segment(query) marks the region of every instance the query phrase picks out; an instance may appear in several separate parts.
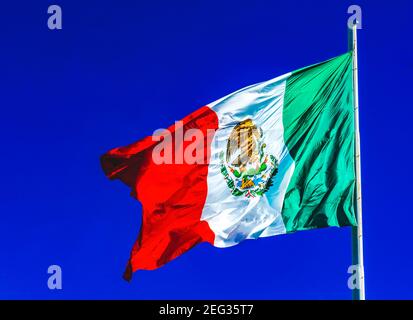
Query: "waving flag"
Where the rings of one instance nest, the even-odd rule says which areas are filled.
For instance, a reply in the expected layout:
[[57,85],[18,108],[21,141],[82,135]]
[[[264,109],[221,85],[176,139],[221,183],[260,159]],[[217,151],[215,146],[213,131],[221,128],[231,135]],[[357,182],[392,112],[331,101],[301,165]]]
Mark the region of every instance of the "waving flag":
[[119,179],[130,187],[133,195],[142,203],[143,210],[141,231],[133,247],[125,275],[130,280],[133,270],[158,268],[201,242],[208,242],[217,247],[227,247],[235,245],[246,239],[252,239],[329,226],[357,226],[354,209],[355,172],[354,155],[354,123],[352,71],[352,53],[350,52],[333,59],[260,83],[242,89],[201,108],[169,128],[128,146],[114,149],[102,156],[101,162],[106,175],[112,179]]

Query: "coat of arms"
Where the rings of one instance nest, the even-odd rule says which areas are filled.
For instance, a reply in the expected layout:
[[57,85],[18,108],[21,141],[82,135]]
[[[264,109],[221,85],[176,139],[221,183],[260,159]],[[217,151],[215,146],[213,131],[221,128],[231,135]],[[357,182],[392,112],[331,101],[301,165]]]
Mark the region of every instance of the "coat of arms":
[[221,164],[221,171],[231,192],[235,196],[239,196],[243,195],[248,198],[261,196],[268,190],[272,183],[272,179],[276,174],[278,170],[278,161],[274,156],[265,152],[266,145],[263,141],[263,131],[255,125],[251,119],[247,119],[237,124],[232,131],[228,139],[226,153],[221,152],[220,156]]

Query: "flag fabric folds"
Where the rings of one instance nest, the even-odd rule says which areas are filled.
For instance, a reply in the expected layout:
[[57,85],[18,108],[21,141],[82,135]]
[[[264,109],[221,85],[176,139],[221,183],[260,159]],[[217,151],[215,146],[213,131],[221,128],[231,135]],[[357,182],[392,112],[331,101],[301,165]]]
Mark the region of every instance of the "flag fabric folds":
[[253,239],[304,230],[332,226],[357,226],[354,209],[355,174],[354,153],[354,123],[352,69],[352,51],[335,58],[241,89],[199,109],[167,129],[127,146],[112,149],[101,157],[102,168],[109,179],[119,179],[131,188],[132,194],[143,204],[141,231],[133,247],[125,274],[125,279],[130,279],[133,272],[139,269],[151,270],[163,265],[201,242],[208,242],[217,247],[227,247],[235,245],[246,239]]

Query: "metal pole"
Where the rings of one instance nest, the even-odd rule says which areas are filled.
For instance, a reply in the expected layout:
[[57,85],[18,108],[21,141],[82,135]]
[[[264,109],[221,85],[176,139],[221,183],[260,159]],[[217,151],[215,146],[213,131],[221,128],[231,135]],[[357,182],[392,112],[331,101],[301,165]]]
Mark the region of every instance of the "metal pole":
[[352,227],[352,249],[353,265],[357,265],[357,278],[358,288],[353,289],[353,300],[365,300],[365,290],[364,267],[363,244],[362,210],[361,178],[360,140],[359,123],[359,110],[358,87],[358,72],[357,49],[357,24],[354,23],[351,32],[349,32],[351,47],[353,54],[353,66],[352,70],[353,78],[353,90],[355,137],[355,159],[356,189],[356,203],[357,227]]

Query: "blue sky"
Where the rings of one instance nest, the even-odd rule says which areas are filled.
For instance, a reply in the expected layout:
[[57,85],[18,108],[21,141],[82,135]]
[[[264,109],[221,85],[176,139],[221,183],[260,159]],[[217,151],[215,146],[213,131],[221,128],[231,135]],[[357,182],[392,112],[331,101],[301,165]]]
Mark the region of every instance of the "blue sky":
[[[175,1],[26,1],[1,4],[0,17],[0,93],[1,119],[0,134],[2,142],[0,200],[0,298],[22,299],[208,299],[351,299],[351,292],[347,287],[347,269],[351,262],[350,228],[331,228],[245,242],[235,247],[222,250],[203,243],[157,271],[138,271],[130,285],[121,279],[129,251],[138,233],[141,213],[140,204],[129,196],[129,189],[120,183],[107,180],[100,167],[99,156],[109,149],[135,141],[152,133],[154,129],[165,127],[200,107],[242,87],[339,55],[347,50],[347,11],[350,1]],[[367,297],[373,299],[413,299],[413,264],[411,231],[412,215],[410,202],[413,178],[409,164],[411,155],[411,73],[413,68],[411,15],[413,8],[411,1],[359,1],[363,14],[363,29],[359,33],[359,78],[366,278]],[[52,31],[47,28],[47,6],[58,3],[63,9],[63,30]],[[47,286],[47,267],[53,263],[62,267],[64,289],[51,291]]]

